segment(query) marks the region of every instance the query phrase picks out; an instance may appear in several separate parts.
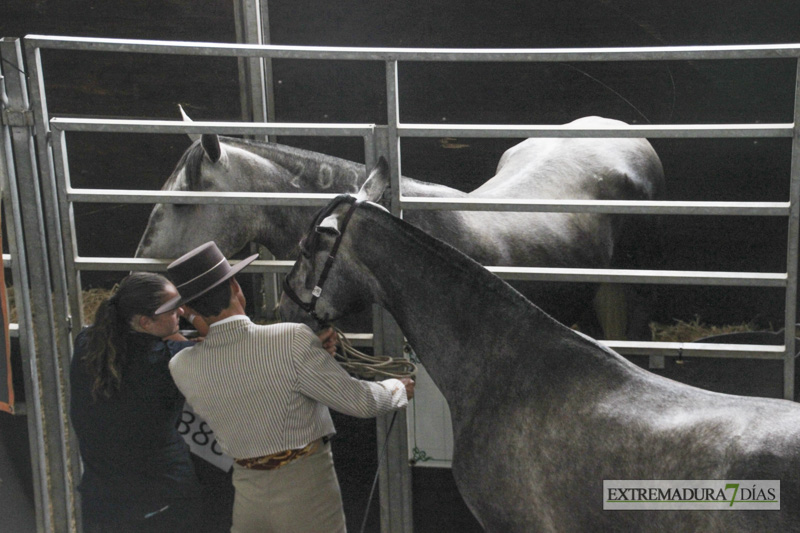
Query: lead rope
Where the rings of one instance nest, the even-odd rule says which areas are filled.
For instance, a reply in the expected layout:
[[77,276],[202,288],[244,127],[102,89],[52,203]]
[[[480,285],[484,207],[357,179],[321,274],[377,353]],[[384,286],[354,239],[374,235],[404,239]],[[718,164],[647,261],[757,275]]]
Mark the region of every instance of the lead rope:
[[339,337],[340,343],[340,348],[335,355],[336,359],[343,368],[349,373],[363,379],[372,380],[379,378],[414,378],[417,373],[417,366],[409,360],[387,356],[372,356],[356,350],[340,329],[334,328]]
[[[335,355],[338,362],[348,372],[364,379],[389,378],[413,378],[417,372],[416,364],[408,360],[386,356],[370,356],[354,348],[342,331],[337,328],[333,328],[339,336],[340,348]],[[361,526],[360,533],[364,533],[382,465],[386,456],[389,442],[389,436],[393,428],[397,415],[395,410],[390,422],[379,458],[378,465],[368,499]]]
[[397,416],[397,411],[394,411],[389,427],[387,431],[382,451],[379,457],[378,467],[374,478],[360,530],[360,533],[364,533],[371,505],[379,477],[379,475],[383,461],[387,451],[389,440],[389,436],[391,432]]

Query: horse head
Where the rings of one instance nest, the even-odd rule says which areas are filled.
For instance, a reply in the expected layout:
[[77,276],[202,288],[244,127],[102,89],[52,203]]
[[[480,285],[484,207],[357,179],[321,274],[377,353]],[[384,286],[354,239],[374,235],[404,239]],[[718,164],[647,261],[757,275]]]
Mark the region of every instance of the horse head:
[[[259,217],[258,207],[208,204],[157,204],[152,211],[136,252],[137,257],[174,258],[209,240],[214,240],[227,257],[237,252],[256,238],[254,221]],[[248,191],[252,176],[242,173],[240,169],[248,167],[240,161],[244,156],[229,145],[222,143],[217,135],[205,134],[186,150],[172,173],[162,188],[163,191],[212,192]]]
[[[162,189],[166,191],[219,192],[355,192],[364,177],[363,165],[324,155],[277,144],[223,137],[213,134],[189,135],[194,142],[184,153]],[[289,256],[316,209],[308,207],[285,207],[254,205],[212,204],[175,204],[167,203],[154,206],[136,252],[137,257],[174,258],[209,240],[214,240],[226,256],[233,255],[252,241],[264,245],[279,259]],[[190,120],[181,109],[185,122]]]
[[351,261],[355,261],[348,249],[355,242],[358,222],[352,219],[359,206],[365,203],[373,203],[385,211],[378,203],[388,185],[388,165],[382,157],[377,165],[355,196],[341,195],[334,199],[319,213],[299,245],[300,254],[292,270],[286,278],[279,308],[283,320],[305,323],[315,329],[328,323],[362,310],[372,301],[370,288],[374,288],[375,282],[366,271],[352,267]]

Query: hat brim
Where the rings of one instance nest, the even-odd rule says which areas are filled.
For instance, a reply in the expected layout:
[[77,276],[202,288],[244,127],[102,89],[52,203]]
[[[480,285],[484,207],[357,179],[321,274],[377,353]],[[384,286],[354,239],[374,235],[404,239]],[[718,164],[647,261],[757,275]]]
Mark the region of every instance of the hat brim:
[[230,269],[223,277],[203,289],[203,290],[191,295],[185,296],[180,295],[171,299],[163,304],[155,311],[154,315],[162,314],[171,311],[188,303],[203,295],[232,277],[255,260],[259,254],[254,254],[236,263]]

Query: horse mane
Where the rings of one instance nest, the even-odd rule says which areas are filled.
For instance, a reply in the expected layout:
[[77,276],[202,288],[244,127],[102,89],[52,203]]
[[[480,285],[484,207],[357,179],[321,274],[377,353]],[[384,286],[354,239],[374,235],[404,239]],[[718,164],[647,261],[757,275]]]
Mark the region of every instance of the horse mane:
[[[220,136],[220,143],[236,147],[252,153],[284,169],[290,176],[301,176],[304,180],[318,179],[327,170],[329,175],[332,169],[336,172],[330,175],[332,188],[338,192],[347,192],[340,187],[347,184],[349,192],[355,192],[366,178],[365,165],[357,163],[341,158],[281,144],[261,141]],[[186,183],[189,191],[203,191],[200,171],[205,152],[199,140],[195,141],[183,154],[176,166],[170,179],[165,183],[165,188],[173,187],[178,170],[183,169],[186,176]],[[334,186],[338,182],[338,187]]]
[[562,327],[567,328],[546,313],[509,284],[492,273],[481,264],[448,243],[435,237],[413,225],[397,217],[387,214],[385,210],[374,204],[364,203],[361,208],[369,211],[369,217],[379,223],[384,223],[388,224],[413,243],[421,247],[427,252],[438,257],[462,278],[465,284],[473,284],[477,281],[480,286],[491,293],[498,299],[507,300],[512,306],[525,308],[527,312],[543,317]]
[[182,159],[185,163],[185,167],[186,181],[190,191],[201,191],[200,169],[205,153],[200,141],[196,141],[184,154]]
[[[503,309],[504,315],[514,322],[506,324],[528,332],[536,330],[537,342],[559,347],[555,356],[560,368],[566,368],[578,357],[584,366],[591,360],[621,368],[624,374],[645,372],[612,350],[583,334],[558,321],[510,285],[487,269],[481,264],[448,243],[437,238],[403,220],[388,213],[376,205],[365,203],[363,208],[367,211],[371,227],[384,227],[412,245],[417,246],[447,267],[447,274],[455,285],[472,288],[474,295],[485,295],[487,301]],[[526,364],[533,365],[541,364],[545,358],[525,358]],[[559,344],[560,339],[568,339],[569,351],[564,351],[564,345]]]

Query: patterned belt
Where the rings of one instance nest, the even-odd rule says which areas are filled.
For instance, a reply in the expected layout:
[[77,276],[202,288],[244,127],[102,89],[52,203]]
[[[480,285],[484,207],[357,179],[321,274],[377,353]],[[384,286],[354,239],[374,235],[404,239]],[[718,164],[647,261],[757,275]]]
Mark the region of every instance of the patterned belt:
[[316,440],[299,449],[292,449],[258,457],[243,459],[235,459],[236,463],[245,468],[259,470],[273,470],[281,467],[299,458],[310,455],[316,452],[320,447],[328,442],[329,438],[327,436]]

